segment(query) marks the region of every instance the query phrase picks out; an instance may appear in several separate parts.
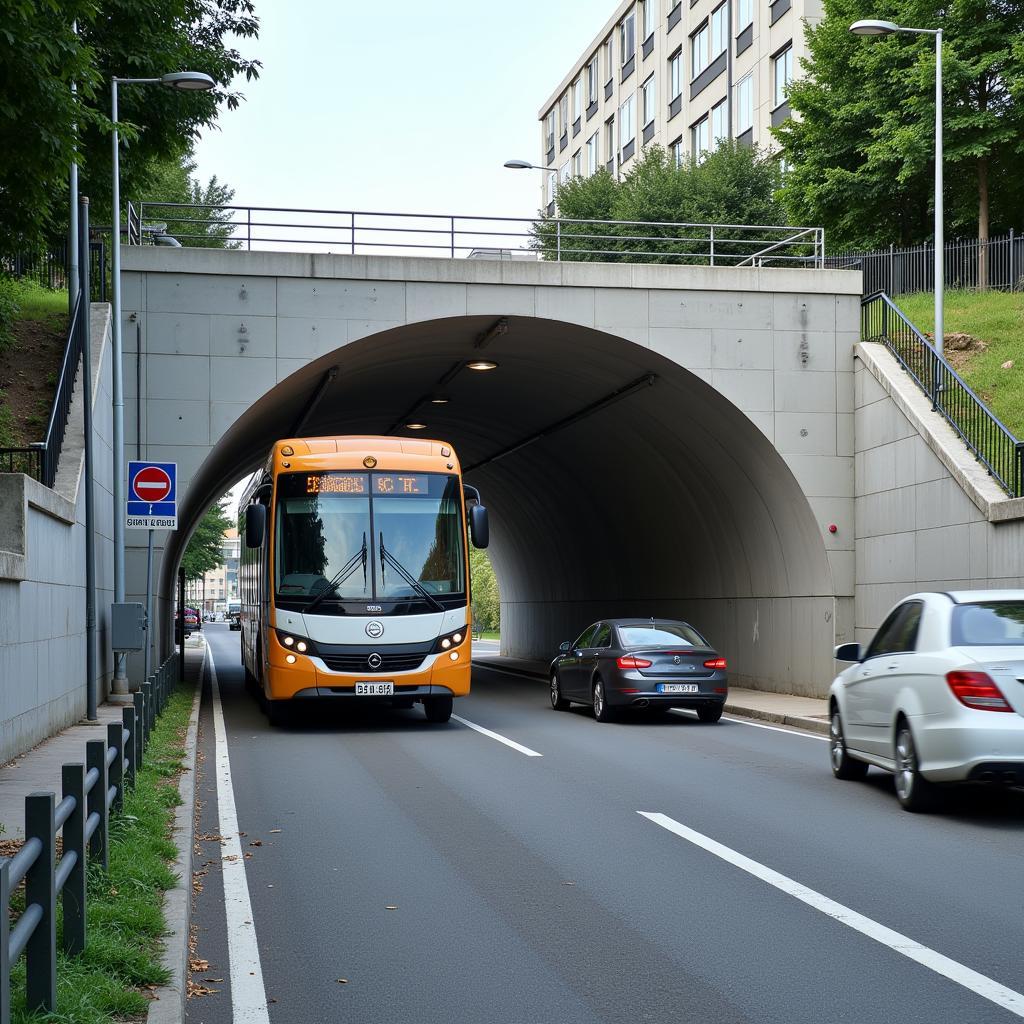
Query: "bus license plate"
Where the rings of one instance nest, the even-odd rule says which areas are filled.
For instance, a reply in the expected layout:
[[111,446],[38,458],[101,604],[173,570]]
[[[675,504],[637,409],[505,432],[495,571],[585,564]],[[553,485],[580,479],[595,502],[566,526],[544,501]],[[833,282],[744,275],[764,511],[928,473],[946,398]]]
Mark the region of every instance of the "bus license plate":
[[660,685],[659,690],[663,693],[695,693],[699,692],[699,686],[696,684],[682,684],[666,683]]
[[365,682],[355,682],[355,694],[369,696],[392,696],[394,692],[394,686],[393,682],[387,682],[365,681]]

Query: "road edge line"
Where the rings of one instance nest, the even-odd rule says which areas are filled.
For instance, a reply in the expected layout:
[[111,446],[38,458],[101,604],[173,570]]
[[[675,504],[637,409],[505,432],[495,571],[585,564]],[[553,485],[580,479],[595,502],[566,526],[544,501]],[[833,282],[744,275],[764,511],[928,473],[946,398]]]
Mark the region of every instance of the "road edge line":
[[455,721],[528,757],[544,757],[542,753],[536,751],[505,736],[452,713],[451,719]]
[[197,735],[203,685],[209,648],[204,639],[203,659],[193,699],[193,706],[185,737],[186,765],[179,778],[178,791],[182,801],[175,810],[173,840],[178,853],[170,869],[177,874],[177,884],[164,894],[163,909],[166,925],[161,962],[170,974],[170,981],[156,990],[146,1016],[146,1024],[181,1024],[186,1015],[190,932],[192,905],[192,852],[194,841],[194,815],[198,748]]

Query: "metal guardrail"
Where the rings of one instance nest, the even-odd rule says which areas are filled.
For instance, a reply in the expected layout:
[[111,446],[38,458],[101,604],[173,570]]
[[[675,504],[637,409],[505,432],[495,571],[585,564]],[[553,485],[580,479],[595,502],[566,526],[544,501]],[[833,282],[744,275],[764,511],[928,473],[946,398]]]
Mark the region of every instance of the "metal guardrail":
[[[59,802],[53,792],[35,792],[25,798],[25,843],[14,857],[0,859],[0,907],[4,915],[0,928],[0,1024],[11,1024],[11,969],[24,952],[26,959],[26,1005],[29,1011],[55,1012],[57,999],[57,906],[59,897],[63,911],[62,951],[68,956],[78,956],[86,950],[87,889],[86,863],[100,864],[107,871],[109,854],[109,814],[121,812],[126,789],[133,788],[137,772],[142,768],[151,730],[166,705],[178,677],[178,655],[173,653],[134,696],[134,705],[123,709],[121,722],[108,723],[106,738],[86,742],[86,762],[62,765],[62,790]],[[12,926],[10,919],[11,894],[25,881],[25,908]],[[61,858],[56,857],[56,834],[62,837]]]
[[949,423],[973,454],[1011,497],[1021,497],[1024,486],[1024,444],[992,412],[883,291],[862,299],[861,340],[883,342],[931,401],[933,409]]
[[725,266],[787,265],[820,267],[824,265],[824,229],[776,225],[742,225],[545,218],[524,218],[305,209],[224,205],[175,204],[144,201],[128,204],[128,244],[140,245],[154,238],[153,225],[160,225],[159,239],[170,238],[187,247],[212,247],[254,250],[324,251],[354,255],[381,254],[442,256],[450,258],[535,259],[562,261],[689,263]]
[[[17,280],[29,280],[51,290],[66,290],[68,286],[68,253],[66,244],[55,248],[44,248],[26,253],[22,252],[0,257],[0,272]],[[89,243],[91,272],[92,302],[107,302],[107,244],[101,239],[95,239]]]
[[[1024,288],[1024,238],[1011,229],[1007,235],[984,239],[957,239],[944,244],[944,281],[946,289],[1013,290]],[[882,291],[891,296],[910,293],[934,291],[934,246],[929,244],[915,246],[897,247],[827,256],[824,264],[826,268],[862,270],[863,276],[863,294],[867,296]]]

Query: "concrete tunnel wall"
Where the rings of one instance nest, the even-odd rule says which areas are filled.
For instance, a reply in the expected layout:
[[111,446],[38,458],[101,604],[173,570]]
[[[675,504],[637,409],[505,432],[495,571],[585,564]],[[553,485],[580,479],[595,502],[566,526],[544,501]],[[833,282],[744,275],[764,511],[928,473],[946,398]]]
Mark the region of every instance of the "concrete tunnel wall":
[[[492,555],[501,588],[503,653],[541,659],[595,618],[612,615],[686,616],[729,656],[736,684],[811,692],[830,674],[835,607],[833,582],[818,524],[795,478],[773,446],[749,419],[698,376],[623,339],[563,323],[516,320],[516,356],[505,356],[493,379],[465,371],[462,386],[480,393],[444,408],[445,429],[430,432],[452,442],[467,467],[635,379],[638,365],[657,374],[657,382],[522,450],[466,474],[481,489],[492,516]],[[439,321],[391,331],[351,344],[280,383],[236,422],[203,464],[181,512],[185,527],[240,474],[261,465],[273,440],[290,435],[296,412],[329,367],[338,366],[337,397],[323,399],[303,434],[379,433],[388,427],[373,410],[399,382],[422,380],[421,391],[431,389],[416,367],[442,353],[467,327]],[[177,560],[185,534],[169,550],[168,567]]]

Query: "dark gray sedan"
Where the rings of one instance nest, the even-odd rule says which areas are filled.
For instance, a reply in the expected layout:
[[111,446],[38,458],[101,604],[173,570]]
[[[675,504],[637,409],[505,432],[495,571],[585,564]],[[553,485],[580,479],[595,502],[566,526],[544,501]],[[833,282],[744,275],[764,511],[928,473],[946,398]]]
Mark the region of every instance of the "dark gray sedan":
[[717,723],[721,717],[728,692],[727,662],[691,625],[680,620],[650,619],[608,619],[591,624],[573,643],[564,642],[550,667],[550,701],[554,710],[567,710],[571,703],[590,704],[598,721],[610,721],[624,707],[664,709],[679,707],[695,710],[702,723]]

